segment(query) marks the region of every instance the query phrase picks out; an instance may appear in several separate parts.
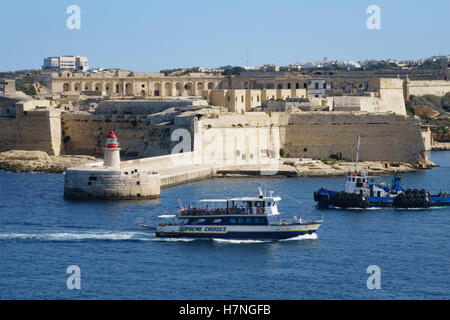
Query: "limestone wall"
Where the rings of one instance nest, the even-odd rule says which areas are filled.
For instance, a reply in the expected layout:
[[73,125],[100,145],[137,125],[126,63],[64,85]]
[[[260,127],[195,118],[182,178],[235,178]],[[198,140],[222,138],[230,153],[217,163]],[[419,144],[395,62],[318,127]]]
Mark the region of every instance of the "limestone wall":
[[410,95],[418,96],[422,96],[428,94],[439,96],[443,96],[450,91],[450,81],[440,80],[432,80],[430,81],[407,81],[406,84],[407,85],[405,98],[408,99]]
[[46,110],[44,111],[25,111],[17,110],[16,118],[0,118],[0,151],[5,151],[14,149],[19,150],[38,150],[47,152],[50,155],[59,155],[61,150],[61,124],[59,112]]
[[122,159],[131,158],[141,158],[169,154],[173,147],[179,141],[171,141],[172,132],[180,127],[175,125],[171,126],[164,126],[152,125],[149,118],[142,116],[109,117],[101,115],[62,115],[62,129],[64,152],[67,154],[82,154],[102,156],[105,140],[105,138],[111,129],[114,129],[120,141],[121,153]]
[[280,143],[288,157],[326,158],[333,154],[339,155],[345,159],[351,160],[355,159],[355,151],[356,137],[361,136],[360,160],[393,161],[416,163],[419,159],[420,155],[425,149],[419,123],[407,121],[405,117],[399,115],[373,114],[359,114],[310,112],[312,113],[301,113],[288,115],[284,114],[273,114],[273,117],[278,116],[278,124],[280,132]]

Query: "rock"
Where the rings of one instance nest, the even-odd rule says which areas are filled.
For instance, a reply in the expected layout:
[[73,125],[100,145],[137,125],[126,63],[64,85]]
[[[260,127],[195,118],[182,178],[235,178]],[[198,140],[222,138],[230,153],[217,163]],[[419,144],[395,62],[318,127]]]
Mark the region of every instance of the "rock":
[[428,106],[422,105],[413,105],[410,107],[414,110],[414,114],[422,118],[426,118],[431,119],[435,118],[440,115],[440,112]]
[[64,172],[67,168],[93,162],[98,162],[103,160],[90,156],[78,155],[70,156],[66,155],[62,156],[50,156],[46,153],[42,151],[13,150],[0,153],[0,169],[8,171],[19,172],[35,172],[60,173]]

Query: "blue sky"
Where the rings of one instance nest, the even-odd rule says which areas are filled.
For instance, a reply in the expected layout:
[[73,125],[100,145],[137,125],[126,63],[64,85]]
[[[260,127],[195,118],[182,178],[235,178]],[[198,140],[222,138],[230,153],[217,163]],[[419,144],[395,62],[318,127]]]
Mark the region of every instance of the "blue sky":
[[[139,72],[157,72],[162,69],[193,66],[216,67],[227,65],[245,65],[248,51],[250,65],[260,65],[268,63],[284,65],[298,61],[311,61],[327,57],[331,60],[400,59],[424,58],[439,54],[450,54],[450,25],[448,21],[450,1],[446,0],[409,1],[349,0],[334,1],[330,0],[280,0],[276,1],[232,0],[223,1],[211,0],[183,0],[160,1],[146,0],[111,1],[99,0],[49,0],[31,1],[2,1],[0,8],[0,23],[2,27],[0,38],[0,71],[34,68],[41,68],[43,57],[74,54],[88,56],[90,67],[119,67]],[[381,30],[370,30],[366,28],[367,6],[376,4],[381,8]],[[66,29],[67,7],[73,4],[81,7],[81,30]]]

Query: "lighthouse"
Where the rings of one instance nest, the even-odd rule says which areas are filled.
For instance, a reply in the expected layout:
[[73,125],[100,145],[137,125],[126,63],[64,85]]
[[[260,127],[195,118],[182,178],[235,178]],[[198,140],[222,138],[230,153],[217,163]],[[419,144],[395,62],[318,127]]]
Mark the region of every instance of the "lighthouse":
[[106,146],[104,150],[104,166],[106,167],[110,167],[116,169],[120,169],[120,150],[118,141],[116,136],[113,130],[112,129],[106,139]]

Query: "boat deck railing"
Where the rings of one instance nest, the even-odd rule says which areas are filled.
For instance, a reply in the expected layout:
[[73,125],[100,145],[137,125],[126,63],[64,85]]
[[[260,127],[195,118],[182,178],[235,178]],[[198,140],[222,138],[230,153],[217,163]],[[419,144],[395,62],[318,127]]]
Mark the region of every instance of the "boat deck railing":
[[[211,216],[232,215],[256,215],[246,208],[231,208],[207,209],[193,208],[191,209],[183,209],[179,210],[178,215],[183,217],[198,216]],[[256,214],[265,214],[268,212],[263,208],[259,208],[256,210]]]

